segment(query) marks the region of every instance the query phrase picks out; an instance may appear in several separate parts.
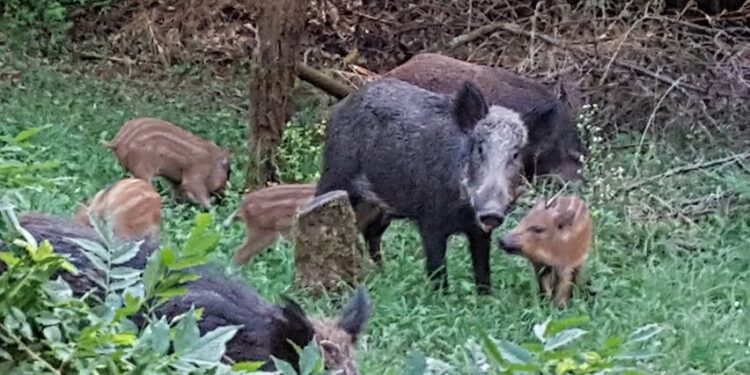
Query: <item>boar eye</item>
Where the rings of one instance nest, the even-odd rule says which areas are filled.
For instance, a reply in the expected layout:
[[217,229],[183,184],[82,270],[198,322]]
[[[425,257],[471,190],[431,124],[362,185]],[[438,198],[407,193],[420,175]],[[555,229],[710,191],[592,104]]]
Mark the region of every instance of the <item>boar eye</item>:
[[515,152],[514,152],[513,156],[513,160],[517,160],[519,157],[519,152],[517,151]]
[[540,234],[545,232],[545,228],[538,226],[534,226],[530,228],[530,231],[537,234]]

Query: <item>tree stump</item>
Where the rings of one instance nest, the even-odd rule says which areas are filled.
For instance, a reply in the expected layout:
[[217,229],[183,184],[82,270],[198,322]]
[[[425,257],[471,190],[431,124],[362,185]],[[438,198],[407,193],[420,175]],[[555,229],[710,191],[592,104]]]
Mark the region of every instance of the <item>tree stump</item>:
[[295,285],[299,288],[305,288],[315,295],[328,291],[336,293],[344,290],[346,286],[352,286],[362,281],[368,259],[359,240],[355,214],[349,202],[348,194],[344,191],[338,190],[315,197],[299,210],[295,218],[292,230],[295,246]]

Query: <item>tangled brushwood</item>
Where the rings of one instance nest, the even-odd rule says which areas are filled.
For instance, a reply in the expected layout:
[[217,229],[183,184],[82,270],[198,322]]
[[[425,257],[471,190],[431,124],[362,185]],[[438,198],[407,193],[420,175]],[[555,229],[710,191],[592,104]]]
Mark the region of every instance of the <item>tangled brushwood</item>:
[[[735,135],[749,130],[742,119],[747,118],[750,108],[745,104],[750,97],[750,44],[750,4],[739,1],[675,1],[585,2],[500,2],[489,0],[459,2],[443,0],[387,1],[309,0],[301,59],[314,66],[327,68],[338,78],[355,85],[372,77],[368,72],[385,72],[420,52],[429,51],[444,53],[473,62],[503,66],[548,83],[580,88],[582,102],[596,104],[602,108],[594,120],[609,131],[624,129],[680,130],[686,132],[711,134],[716,131]],[[130,0],[117,3],[108,8],[91,8],[75,15],[74,38],[81,48],[89,46],[93,35],[106,35],[114,56],[125,56],[127,61],[149,70],[188,61],[212,62],[215,66],[247,60],[256,44],[255,5],[234,0],[195,0],[190,7],[180,7],[179,1]]]

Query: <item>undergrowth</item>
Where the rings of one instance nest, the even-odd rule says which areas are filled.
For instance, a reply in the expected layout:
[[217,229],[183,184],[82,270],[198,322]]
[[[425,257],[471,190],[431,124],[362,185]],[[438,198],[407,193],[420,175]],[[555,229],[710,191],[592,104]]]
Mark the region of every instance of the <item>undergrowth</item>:
[[[433,294],[428,285],[419,237],[410,223],[396,222],[383,237],[384,268],[370,272],[366,282],[375,309],[357,350],[362,374],[441,373],[501,373],[508,365],[507,348],[524,347],[525,365],[543,367],[549,372],[568,365],[568,373],[587,373],[580,366],[614,358],[606,356],[606,345],[626,340],[638,328],[659,327],[660,333],[649,338],[647,347],[658,356],[628,363],[651,373],[740,374],[750,372],[750,315],[745,311],[749,298],[750,255],[745,248],[750,226],[748,176],[734,161],[645,181],[670,169],[727,156],[727,150],[707,148],[697,141],[679,148],[647,133],[643,145],[639,145],[642,135],[623,133],[608,141],[598,136],[597,126],[583,119],[590,151],[586,172],[590,182],[585,186],[567,186],[566,191],[582,195],[589,204],[596,226],[595,242],[584,273],[586,289],[576,291],[569,310],[559,311],[537,297],[536,282],[524,260],[506,255],[492,244],[493,294],[485,297],[475,295],[466,241],[458,235],[450,240],[447,260],[451,289],[447,295]],[[57,183],[24,191],[17,201],[19,211],[41,211],[71,217],[75,203],[93,195],[98,190],[126,174],[101,142],[110,139],[124,121],[137,116],[158,116],[236,151],[231,166],[240,171],[245,164],[244,147],[245,119],[224,108],[221,102],[198,100],[189,92],[167,93],[143,91],[125,80],[104,82],[83,76],[64,74],[54,67],[30,67],[20,64],[21,77],[16,83],[0,82],[0,127],[6,139],[30,128],[43,128],[34,138],[44,151],[31,156],[29,162],[40,163],[58,159],[59,164],[41,177]],[[334,297],[313,298],[295,290],[292,286],[293,258],[290,244],[282,241],[256,258],[250,266],[237,270],[227,266],[227,271],[238,273],[270,301],[285,293],[299,300],[305,310],[322,314],[337,309]],[[311,111],[300,111],[288,128],[279,157],[285,181],[314,181],[318,175],[321,124]],[[174,248],[185,242],[198,208],[170,202],[167,184],[156,183],[164,201],[162,246]],[[566,328],[586,331],[564,348],[565,355],[545,357],[538,326],[550,319],[554,322],[576,322]],[[226,265],[245,237],[240,223],[225,229],[216,224],[211,226],[220,236],[215,250],[207,255],[211,261]],[[512,228],[535,200],[558,193],[555,188],[539,183],[532,185],[496,236]],[[242,173],[232,173],[225,203],[208,211],[219,222],[235,209],[241,198]],[[627,187],[640,181],[644,184],[627,191]]]

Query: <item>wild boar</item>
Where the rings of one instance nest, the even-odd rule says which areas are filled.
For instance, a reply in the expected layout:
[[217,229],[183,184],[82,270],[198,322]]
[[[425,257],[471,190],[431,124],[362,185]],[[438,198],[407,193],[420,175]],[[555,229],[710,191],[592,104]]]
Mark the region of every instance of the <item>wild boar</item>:
[[355,345],[369,317],[371,308],[366,292],[361,287],[344,309],[339,319],[309,318],[297,303],[285,297],[283,306],[273,305],[265,300],[246,284],[238,280],[222,275],[219,271],[202,265],[190,271],[202,276],[198,280],[186,284],[187,293],[171,299],[157,310],[157,314],[172,318],[188,311],[192,306],[203,309],[202,319],[198,323],[202,334],[220,326],[231,325],[243,326],[227,344],[225,356],[234,361],[265,361],[263,371],[274,371],[270,355],[288,361],[298,372],[298,356],[290,342],[302,348],[314,339],[321,347],[327,368],[345,375],[356,375]]
[[159,195],[150,183],[144,180],[135,178],[125,178],[97,192],[89,205],[80,204],[75,214],[75,220],[84,225],[90,225],[88,214],[91,212],[95,215],[110,219],[114,234],[125,241],[135,241],[146,239],[158,241],[161,221],[161,200]]
[[[518,151],[526,145],[527,133],[523,121],[547,112],[552,104],[540,101],[539,107],[523,114],[498,105],[488,106],[480,91],[470,82],[465,82],[453,97],[432,92],[399,80],[381,79],[368,84],[336,105],[326,130],[321,176],[315,196],[334,190],[346,190],[356,213],[361,203],[383,208],[384,220],[374,220],[363,232],[371,247],[373,234],[382,234],[391,218],[405,218],[416,222],[426,255],[427,272],[437,288],[446,288],[448,284],[444,263],[447,239],[450,235],[461,232],[468,235],[476,284],[480,293],[490,293],[490,273],[489,256],[491,231],[500,224],[516,198],[516,189],[520,181],[521,162]],[[371,254],[379,253],[379,249],[370,249]]]
[[136,118],[125,123],[107,146],[115,155],[123,167],[135,177],[149,181],[158,176],[166,178],[174,185],[177,197],[198,203],[205,208],[211,207],[210,196],[214,195],[219,200],[223,197],[223,193],[230,175],[230,152],[179,127],[165,121],[153,118]]
[[499,240],[500,247],[512,254],[520,254],[530,261],[537,276],[541,295],[548,298],[554,296],[555,305],[560,308],[565,308],[572,295],[572,286],[577,283],[588,255],[593,235],[593,222],[585,202],[576,196],[561,196],[548,201],[540,201],[529,211],[516,227]]
[[[19,224],[25,229],[38,241],[48,240],[56,253],[67,255],[69,261],[81,272],[76,276],[64,271],[60,271],[54,274],[52,279],[56,279],[58,275],[68,282],[76,296],[80,296],[97,287],[96,283],[87,277],[87,270],[96,272],[94,266],[77,244],[69,240],[70,238],[87,240],[101,243],[98,234],[90,227],[67,218],[63,218],[37,213],[29,213],[19,217]],[[149,240],[141,244],[139,251],[135,257],[123,265],[141,270],[145,268],[147,258],[158,248],[158,242]],[[0,261],[0,272],[6,266]]]
[[423,53],[414,56],[403,64],[386,73],[381,77],[399,79],[431,91],[446,94],[452,94],[461,88],[462,82],[468,80],[477,86],[491,105],[499,105],[520,113],[525,113],[537,106],[539,102],[554,103],[547,111],[524,122],[528,130],[528,143],[522,151],[525,178],[531,180],[533,176],[554,175],[566,181],[582,179],[582,157],[586,151],[580,140],[575,118],[578,108],[571,108],[560,100],[545,86],[506,69],[474,64],[435,53]]
[[240,206],[224,223],[227,227],[234,219],[242,219],[245,225],[246,241],[236,252],[234,262],[239,265],[247,264],[252,258],[274,242],[279,236],[288,237],[298,207],[306,203],[315,195],[316,184],[285,184],[265,188],[249,193],[245,196]]

